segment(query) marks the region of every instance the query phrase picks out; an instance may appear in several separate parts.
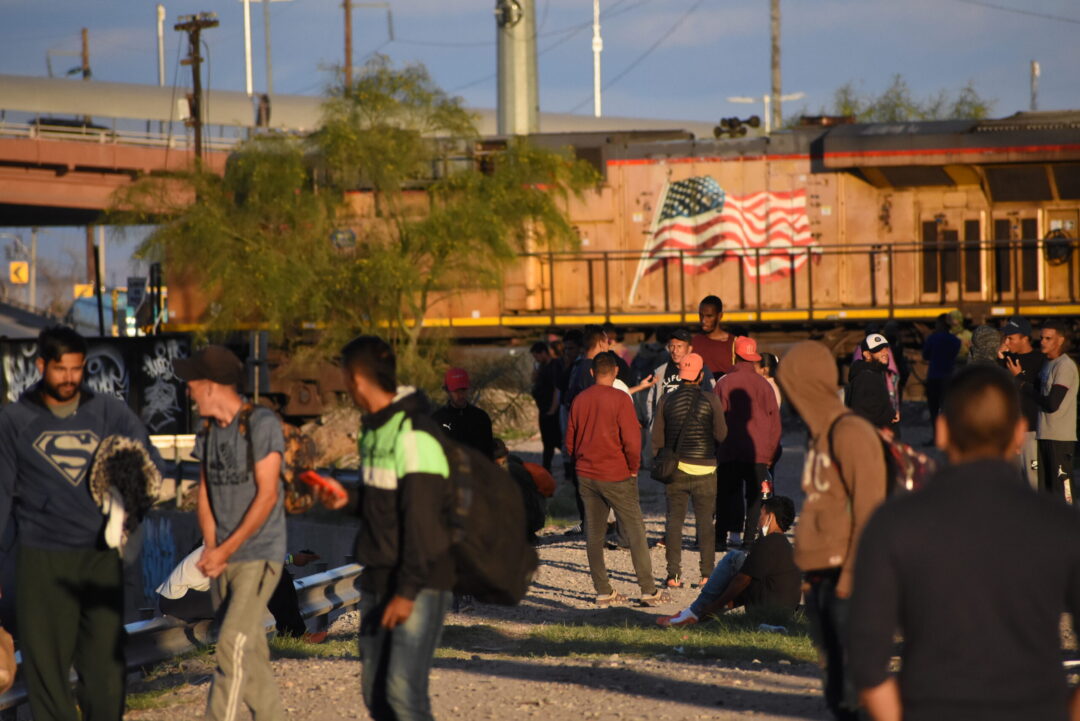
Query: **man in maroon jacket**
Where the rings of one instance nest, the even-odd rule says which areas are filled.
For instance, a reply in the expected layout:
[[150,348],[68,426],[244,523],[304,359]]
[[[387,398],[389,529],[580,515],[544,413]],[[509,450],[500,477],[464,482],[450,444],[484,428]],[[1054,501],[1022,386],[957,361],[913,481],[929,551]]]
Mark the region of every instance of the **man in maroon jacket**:
[[756,535],[756,525],[763,488],[769,488],[768,467],[775,456],[781,433],[780,416],[772,386],[756,372],[756,366],[761,357],[757,350],[756,341],[749,337],[736,337],[735,342],[736,363],[732,370],[717,382],[715,390],[723,405],[728,434],[718,452],[718,477],[716,543],[721,548],[727,545],[752,544]]
[[666,595],[658,589],[654,579],[639,500],[637,475],[640,462],[641,432],[630,396],[613,386],[619,368],[612,354],[603,353],[593,358],[591,371],[596,383],[579,393],[571,406],[565,442],[568,454],[574,461],[578,478],[578,490],[585,512],[586,551],[599,606],[607,606],[626,601],[625,597],[612,588],[604,560],[604,540],[608,510],[613,510],[620,527],[630,545],[631,557],[641,591],[640,604],[654,607],[667,601]]

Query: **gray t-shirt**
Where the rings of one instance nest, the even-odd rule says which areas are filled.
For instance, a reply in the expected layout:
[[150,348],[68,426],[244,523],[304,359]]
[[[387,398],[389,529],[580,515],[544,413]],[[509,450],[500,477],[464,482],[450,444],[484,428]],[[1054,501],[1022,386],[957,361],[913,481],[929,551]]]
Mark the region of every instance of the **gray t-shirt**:
[[1073,441],[1077,439],[1076,431],[1077,417],[1077,394],[1080,377],[1076,363],[1065,353],[1055,359],[1046,362],[1042,370],[1040,380],[1040,392],[1046,396],[1054,385],[1063,386],[1068,389],[1059,409],[1053,413],[1039,412],[1037,438],[1042,440]]
[[[256,494],[256,484],[248,462],[248,439],[239,432],[239,412],[228,426],[222,427],[211,421],[208,435],[198,434],[192,456],[200,460],[205,459],[210,503],[215,517],[217,541],[222,543],[241,522]],[[261,528],[244,542],[231,558],[231,562],[263,560],[282,563],[286,553],[286,528],[283,507],[283,489],[279,487],[278,497],[273,509]],[[256,463],[273,452],[284,454],[284,438],[279,420],[271,410],[259,407],[253,411],[250,418],[251,445]]]

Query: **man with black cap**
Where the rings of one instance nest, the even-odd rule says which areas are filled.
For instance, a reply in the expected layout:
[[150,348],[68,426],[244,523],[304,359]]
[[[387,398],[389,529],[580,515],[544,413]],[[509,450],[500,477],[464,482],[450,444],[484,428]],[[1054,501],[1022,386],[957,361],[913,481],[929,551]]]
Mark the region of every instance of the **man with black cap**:
[[433,413],[432,417],[447,436],[455,441],[476,449],[490,459],[494,452],[494,440],[490,416],[485,411],[469,402],[470,381],[467,371],[459,367],[451,367],[446,372],[444,378],[444,388],[448,397],[448,403]]
[[[651,426],[660,398],[664,395],[672,392],[681,386],[680,364],[683,359],[694,351],[691,333],[684,329],[678,329],[671,333],[667,346],[670,359],[653,370],[654,381],[647,393],[645,408],[645,427]],[[714,376],[706,365],[701,383],[702,390],[709,392],[714,388]]]
[[197,435],[193,455],[201,461],[197,515],[206,548],[196,566],[212,580],[220,627],[216,652],[217,664],[209,696],[207,718],[216,721],[234,721],[241,699],[257,721],[276,721],[286,718],[274,679],[262,620],[267,604],[280,579],[286,551],[286,533],[281,486],[281,466],[285,448],[281,423],[271,409],[249,405],[237,390],[245,376],[242,362],[226,347],[211,345],[188,358],[173,361],[174,373],[188,384],[188,392],[205,424]]
[[1020,394],[1021,410],[1028,425],[1018,457],[1023,475],[1035,491],[1039,487],[1037,431],[1038,427],[1039,407],[1035,399],[1040,383],[1040,376],[1047,357],[1031,344],[1032,328],[1030,322],[1022,316],[1011,316],[1000,331],[1003,338],[998,354],[1001,362],[1013,375]]
[[851,366],[844,404],[879,428],[888,428],[899,419],[890,399],[887,382],[885,375],[889,358],[889,343],[882,334],[870,333],[860,344],[861,360],[856,360]]
[[[17,526],[16,571],[14,592],[22,666],[18,674],[25,680],[32,716],[37,719],[84,719],[88,721],[120,721],[124,710],[123,589],[121,558],[116,549],[105,546],[106,517],[88,489],[103,441],[117,437],[135,440],[160,467],[160,457],[150,442],[145,427],[123,401],[104,393],[95,393],[83,384],[88,345],[85,339],[69,326],[51,326],[39,334],[35,364],[41,380],[0,411],[0,537],[13,514]],[[73,665],[80,680],[73,695],[69,675]]]

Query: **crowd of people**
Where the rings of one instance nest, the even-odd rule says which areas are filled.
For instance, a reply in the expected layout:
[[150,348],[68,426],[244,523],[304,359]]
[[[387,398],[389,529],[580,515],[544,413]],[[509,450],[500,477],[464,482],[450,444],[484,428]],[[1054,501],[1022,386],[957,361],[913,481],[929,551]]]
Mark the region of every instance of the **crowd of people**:
[[[423,392],[399,383],[394,349],[378,336],[359,336],[341,350],[341,365],[348,396],[359,410],[360,490],[352,495],[331,479],[316,492],[327,509],[351,508],[360,519],[355,556],[361,564],[361,690],[373,719],[432,719],[427,683],[446,614],[470,602],[455,595],[454,530],[445,510],[454,493],[447,443],[460,442],[502,467],[521,491],[527,540],[536,544],[556,482],[551,472],[558,450],[564,482],[573,488],[597,606],[630,603],[606,571],[605,546],[628,547],[642,607],[670,606],[669,589],[690,585],[700,591],[692,604],[656,618],[661,627],[687,626],[737,606],[790,618],[802,605],[822,659],[824,699],[835,719],[1060,719],[1080,717],[1080,694],[1068,690],[1061,664],[1059,622],[1062,611],[1080,619],[1080,528],[1071,481],[1076,437],[1078,368],[1066,352],[1070,329],[1057,321],[1042,322],[1038,338],[1025,317],[970,330],[943,315],[921,349],[929,367],[924,382],[935,443],[949,461],[922,489],[894,490],[890,444],[899,442],[904,386],[911,372],[894,326],[868,330],[842,384],[834,350],[817,341],[796,342],[780,359],[759,349],[755,338],[724,327],[722,300],[708,295],[699,305],[699,328],[657,333],[630,356],[613,326],[589,326],[531,346],[542,463],[526,463],[493,434],[491,417],[475,404],[468,370],[451,366],[444,375],[445,404],[434,408]],[[121,533],[137,510],[123,493],[91,493],[99,446],[113,435],[134,440],[149,471],[162,464],[141,422],[122,402],[94,393],[82,384],[87,342],[68,327],[43,330],[38,342],[39,383],[0,412],[0,534],[12,515],[18,527],[16,586],[17,634],[31,709],[36,719],[119,721],[124,705]],[[287,555],[281,474],[285,451],[281,420],[243,397],[244,364],[227,348],[212,345],[173,363],[204,423],[193,452],[199,463],[197,517],[203,543],[162,587],[162,609],[183,615],[190,600],[217,623],[216,667],[207,702],[207,719],[232,721],[245,706],[257,721],[286,718],[269,662],[263,614],[288,578],[285,564],[311,561]],[[807,430],[801,505],[774,491],[774,470],[781,455],[781,404],[801,419]],[[638,491],[643,470],[665,488],[664,580],[655,575]],[[699,566],[688,584],[683,574],[684,525],[692,508]],[[303,626],[279,619],[283,633]],[[81,679],[72,692],[69,668]]]

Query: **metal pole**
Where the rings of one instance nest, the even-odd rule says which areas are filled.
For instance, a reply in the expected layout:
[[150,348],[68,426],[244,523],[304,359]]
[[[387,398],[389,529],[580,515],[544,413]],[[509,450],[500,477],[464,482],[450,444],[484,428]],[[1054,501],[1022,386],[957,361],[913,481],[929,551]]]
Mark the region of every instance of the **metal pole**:
[[103,306],[102,269],[102,249],[99,245],[95,244],[94,248],[95,266],[95,276],[94,280],[95,286],[95,293],[97,304],[97,308],[99,332],[99,337],[105,337],[105,328]]
[[680,283],[680,314],[681,322],[686,322],[686,281],[686,270],[685,265],[684,250],[680,248],[679,251]]
[[593,258],[586,258],[588,281],[588,286],[589,310],[590,314],[595,313],[594,283],[593,276]]
[[[762,318],[762,302],[761,297],[762,293],[761,282],[755,284],[756,319],[759,323]],[[757,245],[754,250],[755,252],[755,268],[758,268],[760,273],[760,254],[761,248]],[[740,278],[742,270],[740,267]]]
[[600,11],[599,0],[593,0],[593,36],[592,40],[594,87],[594,117],[602,117],[601,88],[601,54],[603,47],[603,43],[600,30]]
[[251,28],[250,5],[251,0],[243,0],[244,24],[244,42],[245,64],[245,87],[246,93],[250,98],[253,94],[252,48],[251,43]]
[[158,3],[156,7],[157,29],[158,79],[158,85],[162,87],[165,85],[164,36],[164,23],[166,16],[166,10],[164,4]]
[[771,105],[772,99],[770,95],[763,95],[764,115],[764,130],[766,135],[770,135],[772,126],[771,111]]
[[[30,228],[30,308],[38,308],[38,228]],[[1068,268],[1072,268],[1070,259]]]
[[1038,87],[1041,68],[1037,60],[1031,60],[1031,68],[1030,111],[1037,111],[1038,107]]
[[[780,0],[771,0],[770,13],[771,45],[772,116],[771,126],[778,128],[782,126],[781,113],[781,52],[780,29]],[[766,117],[770,115],[768,106],[766,106]],[[767,128],[766,133],[770,132]]]
[[266,86],[268,95],[273,95],[272,67],[271,58],[271,43],[270,20],[270,0],[262,0],[263,6],[264,25],[266,65]]
[[609,263],[610,251],[605,251],[603,257],[604,282],[605,302],[605,319],[610,322],[611,316],[610,291]]
[[351,9],[351,0],[343,0],[344,16],[344,95],[348,97],[351,93],[352,79],[352,32]]

